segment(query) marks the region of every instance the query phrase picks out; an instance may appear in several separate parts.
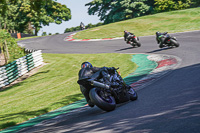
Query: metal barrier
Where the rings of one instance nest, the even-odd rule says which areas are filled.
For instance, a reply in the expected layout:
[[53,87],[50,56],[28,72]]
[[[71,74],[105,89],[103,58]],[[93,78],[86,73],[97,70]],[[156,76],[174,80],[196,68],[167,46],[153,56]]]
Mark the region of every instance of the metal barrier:
[[30,71],[34,68],[38,67],[38,66],[43,64],[43,59],[41,50],[37,50],[39,51],[36,51],[18,59],[2,67],[0,67],[0,88],[10,84],[11,83],[21,76]]
[[17,38],[22,38],[27,37],[36,36],[31,34],[17,33],[10,33],[12,37]]

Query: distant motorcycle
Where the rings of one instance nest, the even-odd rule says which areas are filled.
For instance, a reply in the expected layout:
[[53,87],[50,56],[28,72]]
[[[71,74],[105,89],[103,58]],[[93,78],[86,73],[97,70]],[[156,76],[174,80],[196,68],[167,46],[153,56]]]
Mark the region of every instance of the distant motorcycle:
[[160,46],[160,48],[167,47],[179,47],[180,45],[177,41],[176,37],[171,36],[168,34],[167,33],[169,32],[166,32],[165,38],[163,46]]
[[134,35],[132,35],[128,43],[134,47],[141,47],[141,43],[139,41],[139,37],[137,37]]
[[112,87],[111,87],[107,84],[105,84],[105,82],[101,76],[101,70],[97,72],[89,78],[80,79],[77,81],[79,85],[87,86],[89,85],[90,87],[85,88],[88,89],[89,89],[89,96],[92,102],[98,107],[105,111],[111,111],[115,109],[117,104],[129,101],[130,100],[136,100],[138,96],[136,91],[131,87],[124,82],[122,78],[118,73],[117,71],[118,67],[113,73],[109,73],[109,81],[111,85],[112,83]]
[[81,30],[84,30],[85,29],[85,25],[81,22],[80,27]]

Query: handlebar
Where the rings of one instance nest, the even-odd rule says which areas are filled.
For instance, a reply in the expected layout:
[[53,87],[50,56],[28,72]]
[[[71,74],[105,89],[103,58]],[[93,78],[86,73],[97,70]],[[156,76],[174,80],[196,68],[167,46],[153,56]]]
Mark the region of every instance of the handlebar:
[[164,32],[165,35],[169,33],[168,32]]

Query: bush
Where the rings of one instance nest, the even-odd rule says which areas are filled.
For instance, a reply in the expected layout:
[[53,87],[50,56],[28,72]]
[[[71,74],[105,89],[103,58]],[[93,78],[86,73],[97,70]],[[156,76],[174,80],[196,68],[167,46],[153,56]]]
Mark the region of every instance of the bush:
[[[7,63],[11,62],[19,58],[24,56],[25,54],[24,49],[18,46],[16,41],[14,37],[13,39],[10,34],[7,32],[3,30],[0,30],[0,41],[1,51],[7,52],[9,53],[9,58]],[[7,44],[7,49],[5,47]],[[8,49],[8,51],[6,50]]]
[[191,0],[182,0],[178,1],[174,0],[155,0],[155,6],[154,11],[155,13],[160,12],[170,11],[174,10],[178,10],[185,9],[189,8],[192,3]]
[[192,7],[200,7],[200,0],[192,0]]
[[[80,28],[80,26],[78,26],[76,27],[66,28],[64,32],[65,33],[70,32],[82,30]],[[93,25],[93,24],[90,23],[84,27],[86,27],[86,29],[96,27],[103,25],[103,23],[99,22],[99,23]]]
[[42,36],[47,36],[47,34],[48,33],[44,32],[43,31]]

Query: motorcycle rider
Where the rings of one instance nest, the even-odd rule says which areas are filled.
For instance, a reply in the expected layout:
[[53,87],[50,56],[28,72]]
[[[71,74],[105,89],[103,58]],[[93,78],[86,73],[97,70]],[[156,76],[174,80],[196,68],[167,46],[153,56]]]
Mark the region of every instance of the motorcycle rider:
[[85,26],[83,22],[81,22],[80,25],[80,29],[83,30],[85,29]]
[[[102,75],[104,80],[107,85],[109,82],[108,72],[112,72],[116,69],[113,67],[93,67],[91,63],[89,62],[84,62],[81,64],[81,68],[78,75],[79,75],[79,79],[84,79],[82,78],[90,77],[95,73],[99,71],[101,71],[101,75]],[[89,89],[85,89],[90,86],[86,86],[80,85],[80,89],[82,93],[85,97],[87,102],[90,107],[94,107],[94,105],[91,101],[89,97]]]
[[124,42],[125,40],[128,45],[129,43],[129,42],[131,38],[134,34],[130,32],[129,33],[126,29],[124,32]]
[[159,31],[157,32],[156,33],[156,37],[157,43],[158,43],[160,48],[164,47],[164,44],[166,36],[168,32],[160,33]]

